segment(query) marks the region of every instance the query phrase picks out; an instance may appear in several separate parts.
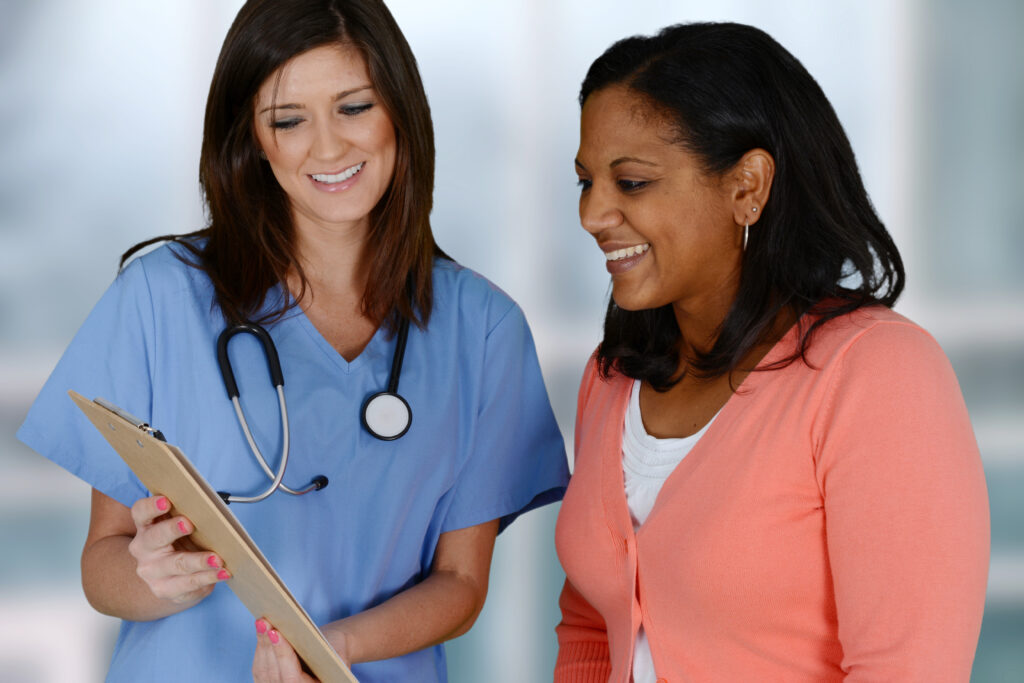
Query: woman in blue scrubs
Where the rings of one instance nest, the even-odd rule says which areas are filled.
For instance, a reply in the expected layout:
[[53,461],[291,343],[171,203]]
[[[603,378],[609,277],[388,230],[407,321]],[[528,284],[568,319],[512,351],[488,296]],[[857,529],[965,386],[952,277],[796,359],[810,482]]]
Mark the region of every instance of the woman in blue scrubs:
[[[274,629],[254,620],[223,582],[232,572],[217,555],[190,547],[191,520],[165,514],[170,503],[144,488],[65,395],[68,389],[107,399],[148,422],[186,452],[215,489],[245,495],[265,490],[268,480],[251,454],[223,385],[216,358],[216,340],[225,327],[243,321],[260,322],[276,344],[285,381],[291,445],[285,484],[297,489],[322,474],[329,486],[299,497],[278,493],[256,504],[231,508],[360,681],[444,681],[446,672],[442,642],[468,630],[483,604],[495,535],[521,512],[560,499],[568,477],[562,442],[547,399],[528,325],[516,304],[482,277],[452,262],[435,246],[430,227],[434,150],[429,110],[411,51],[391,16],[379,0],[251,0],[241,9],[222,47],[208,98],[200,171],[210,224],[196,233],[157,239],[167,243],[127,263],[74,338],[18,432],[24,442],[88,482],[94,489],[89,531],[82,557],[83,587],[94,608],[123,619],[107,680],[300,680],[299,662]],[[267,381],[263,349],[253,337],[239,334],[228,348],[253,438],[265,455],[279,453],[283,439],[276,394]],[[390,442],[373,437],[361,423],[362,403],[387,386],[401,321],[411,322],[399,388],[414,416],[406,435]]]

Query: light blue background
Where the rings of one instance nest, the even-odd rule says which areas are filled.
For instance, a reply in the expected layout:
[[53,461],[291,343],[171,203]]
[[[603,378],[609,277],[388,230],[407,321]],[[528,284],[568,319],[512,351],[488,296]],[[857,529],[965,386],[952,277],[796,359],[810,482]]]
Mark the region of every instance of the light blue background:
[[[993,559],[986,615],[973,681],[1018,680],[1024,667],[1024,383],[1024,235],[1020,196],[1024,151],[1024,51],[1018,38],[1024,26],[1024,6],[1014,0],[852,1],[546,1],[395,0],[388,2],[418,58],[434,115],[438,153],[434,230],[441,245],[460,262],[484,273],[519,301],[530,320],[557,417],[571,448],[575,389],[586,357],[598,339],[609,284],[602,255],[578,225],[573,159],[578,139],[577,89],[589,63],[615,39],[688,19],[738,20],[763,27],[800,58],[825,89],[849,134],[872,199],[905,256],[910,284],[897,309],[931,330],[954,362],[968,403],[988,473],[993,519]],[[114,621],[90,610],[79,590],[78,559],[88,515],[88,488],[18,445],[12,434],[64,346],[115,273],[119,252],[136,241],[159,234],[190,231],[204,224],[196,179],[203,106],[214,61],[239,0],[182,0],[160,3],[125,0],[0,0],[0,462],[6,474],[0,480],[0,679],[7,681],[100,681],[115,631]],[[474,630],[449,646],[453,681],[517,682],[550,680],[560,574],[552,544],[554,508],[519,519],[497,545],[488,604]]]

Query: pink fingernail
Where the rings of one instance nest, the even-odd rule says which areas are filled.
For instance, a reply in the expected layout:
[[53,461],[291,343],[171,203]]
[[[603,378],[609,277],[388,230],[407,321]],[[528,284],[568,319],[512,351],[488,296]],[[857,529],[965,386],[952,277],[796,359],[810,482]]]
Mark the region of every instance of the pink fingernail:
[[269,639],[273,644],[277,644],[279,641],[279,635],[277,631],[273,629],[271,629],[268,634]]
[[257,619],[255,623],[256,630],[258,634],[263,635],[267,630],[267,623],[261,619]]
[[178,527],[180,531],[184,534],[188,534],[189,532],[187,527],[184,521],[179,520],[177,524]]
[[207,564],[211,567],[215,568],[219,568],[220,564],[217,557],[214,555],[210,555],[207,560]]
[[156,501],[156,505],[159,511],[164,511],[168,510],[169,506],[169,501],[164,497],[159,497]]
[[231,578],[231,576],[226,570],[222,569],[217,573],[217,578],[220,580],[226,580],[230,578]]

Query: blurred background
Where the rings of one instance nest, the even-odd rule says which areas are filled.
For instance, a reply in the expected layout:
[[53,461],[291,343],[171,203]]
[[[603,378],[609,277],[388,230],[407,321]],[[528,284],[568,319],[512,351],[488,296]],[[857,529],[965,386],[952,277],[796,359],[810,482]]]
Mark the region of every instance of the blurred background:
[[[434,229],[439,242],[458,261],[486,275],[520,302],[531,323],[554,408],[570,449],[576,388],[586,358],[598,340],[609,286],[603,257],[578,224],[573,160],[578,140],[577,89],[589,63],[616,39],[685,20],[735,20],[765,28],[805,64],[830,97],[855,148],[868,191],[906,259],[909,285],[897,309],[931,330],[952,360],[964,391],[984,458],[991,500],[993,545],[988,601],[972,681],[1020,681],[1024,673],[1024,236],[1020,188],[1024,185],[1024,42],[1024,4],[1016,0],[789,1],[709,0],[626,2],[563,0],[390,0],[389,5],[417,55],[434,115],[438,150]],[[204,224],[196,176],[204,101],[216,54],[241,0],[0,0],[0,466],[0,616],[0,680],[10,683],[100,681],[114,641],[117,622],[92,612],[80,592],[78,560],[88,518],[88,487],[19,444],[13,436],[31,401],[88,311],[114,276],[120,252],[143,237],[194,230]],[[498,539],[487,606],[473,631],[449,645],[451,681],[521,682],[551,680],[561,574],[552,543],[554,506],[523,517]]]

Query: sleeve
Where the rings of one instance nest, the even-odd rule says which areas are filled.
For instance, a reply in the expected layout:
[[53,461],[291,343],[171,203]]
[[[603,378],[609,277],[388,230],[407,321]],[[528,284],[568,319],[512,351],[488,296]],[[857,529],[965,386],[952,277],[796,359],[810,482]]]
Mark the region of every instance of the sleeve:
[[847,681],[902,681],[969,680],[984,607],[990,536],[987,494],[980,456],[956,378],[940,347],[923,330],[907,323],[878,323],[849,345],[835,369],[815,434],[819,484],[824,498],[828,555],[832,572],[839,633]]
[[128,506],[147,493],[145,488],[68,396],[68,390],[74,390],[88,398],[103,397],[144,420],[150,420],[152,402],[150,373],[155,325],[148,283],[142,263],[137,258],[121,272],[99,301],[73,339],[34,402],[17,435],[25,444],[82,479],[96,489]]
[[[554,683],[607,683],[612,669],[605,621],[599,613],[566,578],[559,601],[562,618],[556,629],[558,651],[554,674]],[[577,458],[580,450],[581,433],[586,421],[585,412],[590,395],[599,379],[596,350],[586,364],[577,398],[575,437],[575,453]]]
[[601,616],[566,579],[559,601],[562,618],[556,629],[559,647],[554,672],[554,683],[607,683],[612,670],[605,622]]
[[519,515],[531,509],[561,500],[568,482],[568,468],[563,439],[551,409],[529,327],[519,307],[513,304],[487,335],[483,357],[483,381],[471,450],[453,488],[452,498],[441,532],[464,528],[500,517],[499,531],[504,529]]

